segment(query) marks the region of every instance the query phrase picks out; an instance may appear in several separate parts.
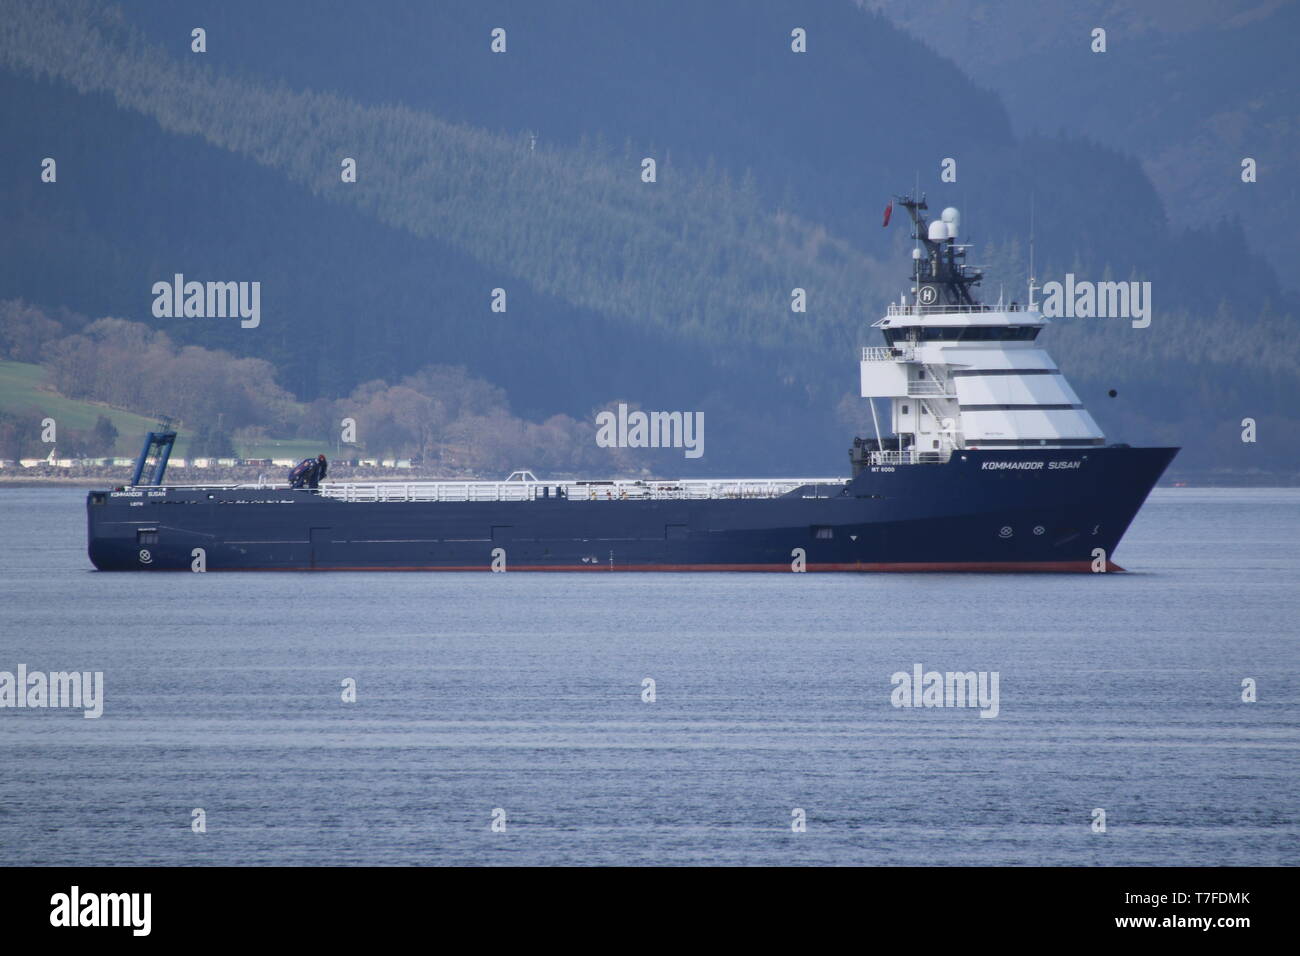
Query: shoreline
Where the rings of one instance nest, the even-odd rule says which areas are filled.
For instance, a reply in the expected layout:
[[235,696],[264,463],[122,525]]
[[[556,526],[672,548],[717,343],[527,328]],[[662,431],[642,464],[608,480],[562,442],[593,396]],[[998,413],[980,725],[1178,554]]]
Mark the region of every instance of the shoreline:
[[[1211,488],[1282,489],[1300,487],[1300,476],[1262,475],[1252,479],[1217,476],[1198,476],[1193,474],[1160,481],[1155,487],[1161,489],[1185,488],[1190,490]],[[95,489],[123,486],[129,481],[130,474],[98,475],[16,475],[0,474],[0,488],[55,487],[76,487]],[[369,475],[331,475],[325,483],[384,483],[401,484],[411,482],[452,481],[500,481],[504,480],[483,477],[413,474],[398,477],[391,474]],[[170,481],[162,485],[223,485],[240,484],[257,485],[258,474],[244,476],[227,474],[204,480],[207,476]],[[668,481],[681,479],[686,476],[636,476],[631,480]],[[739,477],[735,475],[719,476],[690,476],[701,480],[720,480]],[[574,480],[573,476],[556,475],[543,480],[564,481]],[[745,478],[761,478],[765,476],[746,475]],[[282,481],[266,484],[286,484]]]

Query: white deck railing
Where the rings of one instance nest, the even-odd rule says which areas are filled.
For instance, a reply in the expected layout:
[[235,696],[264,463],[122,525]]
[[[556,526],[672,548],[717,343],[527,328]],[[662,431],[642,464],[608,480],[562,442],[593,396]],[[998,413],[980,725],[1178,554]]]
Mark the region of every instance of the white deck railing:
[[327,483],[320,486],[321,495],[351,502],[423,501],[436,502],[465,502],[529,501],[560,497],[575,501],[590,500],[604,501],[638,499],[670,500],[677,499],[771,498],[786,494],[806,484],[844,486],[845,478],[792,478],[788,479],[751,479],[644,481],[633,480],[528,482],[438,481],[419,482]]
[[1025,312],[1032,311],[1025,305],[1017,303],[1000,305],[992,304],[977,304],[973,305],[959,304],[933,305],[891,304],[887,306],[887,316],[905,315],[929,315],[949,313],[959,313],[963,314],[976,313]]
[[[328,482],[320,485],[318,492],[323,496],[354,502],[418,501],[528,501],[551,497],[566,497],[576,500],[757,498],[778,497],[805,485],[842,487],[849,479],[828,478],[646,480],[622,480],[492,481]],[[287,492],[295,490],[287,483],[222,483],[125,486],[124,490],[161,492],[165,490],[240,491],[253,490]]]
[[907,383],[908,395],[912,397],[955,397],[956,393],[945,383],[933,380],[912,380]]
[[901,451],[895,450],[873,451],[868,453],[868,465],[930,464],[941,464],[947,461],[951,455],[951,451],[934,451],[926,452],[911,449]]
[[914,361],[914,350],[910,347],[862,347],[862,361],[873,362],[907,362]]

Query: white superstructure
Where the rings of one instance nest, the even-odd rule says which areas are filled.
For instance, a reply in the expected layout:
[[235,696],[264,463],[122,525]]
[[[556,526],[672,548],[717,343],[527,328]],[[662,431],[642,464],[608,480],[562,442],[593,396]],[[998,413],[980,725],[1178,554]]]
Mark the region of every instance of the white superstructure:
[[[855,442],[854,465],[946,462],[954,450],[968,448],[1071,448],[1105,445],[1105,436],[1046,351],[1036,341],[1047,321],[1033,305],[982,305],[974,300],[971,289],[982,277],[963,263],[966,246],[956,244],[957,211],[948,208],[941,219],[928,224],[921,213],[926,203],[899,199],[912,214],[918,245],[914,257],[912,302],[889,306],[886,315],[872,325],[884,334],[885,345],[861,350],[861,395],[871,401],[875,436]],[[883,417],[874,399],[887,401]]]

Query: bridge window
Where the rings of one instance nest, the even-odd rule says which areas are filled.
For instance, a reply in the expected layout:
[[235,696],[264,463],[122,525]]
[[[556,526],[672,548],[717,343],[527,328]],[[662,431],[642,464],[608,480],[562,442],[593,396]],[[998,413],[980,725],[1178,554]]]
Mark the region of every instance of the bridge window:
[[884,330],[886,341],[891,346],[900,343],[941,341],[950,342],[1003,341],[1033,341],[1041,330],[1040,326],[911,326]]

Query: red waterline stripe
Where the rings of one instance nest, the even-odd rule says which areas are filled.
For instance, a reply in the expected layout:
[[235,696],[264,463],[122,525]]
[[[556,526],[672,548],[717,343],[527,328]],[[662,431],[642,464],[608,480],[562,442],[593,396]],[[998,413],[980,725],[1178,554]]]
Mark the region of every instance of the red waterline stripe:
[[[1042,572],[1071,573],[1092,573],[1091,561],[997,562],[845,563],[809,563],[806,570],[825,572],[887,572],[904,573],[937,572],[1025,573]],[[661,572],[792,572],[789,563],[773,564],[687,564],[631,565],[586,564],[545,566],[521,565],[508,566],[507,571],[554,572],[605,572],[616,571]],[[263,571],[333,571],[458,572],[491,571],[490,566],[484,564],[467,566],[357,566],[246,568],[212,568],[208,570]],[[1125,572],[1123,567],[1108,560],[1107,572]]]

